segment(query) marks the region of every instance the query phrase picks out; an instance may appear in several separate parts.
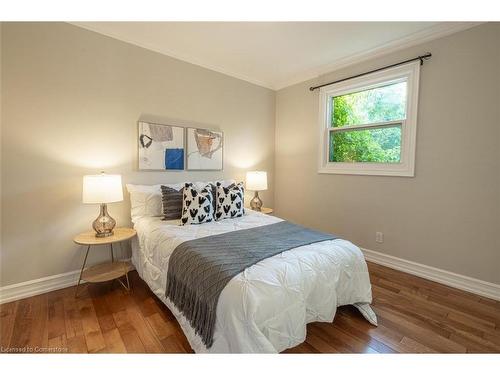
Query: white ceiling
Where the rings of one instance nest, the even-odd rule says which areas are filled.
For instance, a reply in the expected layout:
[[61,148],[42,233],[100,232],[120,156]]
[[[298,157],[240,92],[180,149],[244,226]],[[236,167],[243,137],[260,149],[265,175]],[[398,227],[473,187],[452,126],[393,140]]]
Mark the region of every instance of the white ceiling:
[[320,75],[351,63],[453,33],[476,25],[475,23],[403,22],[78,22],[72,24],[185,61],[269,88],[276,90]]

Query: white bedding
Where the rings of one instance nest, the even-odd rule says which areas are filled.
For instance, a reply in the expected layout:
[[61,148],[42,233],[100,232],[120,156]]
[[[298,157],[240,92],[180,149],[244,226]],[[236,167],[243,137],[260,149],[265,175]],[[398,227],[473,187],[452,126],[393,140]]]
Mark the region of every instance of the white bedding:
[[247,214],[237,219],[230,219],[199,225],[179,226],[177,221],[163,221],[157,217],[143,217],[137,220],[134,226],[138,234],[133,243],[132,261],[138,272],[152,290],[169,308],[177,318],[194,352],[276,353],[304,342],[306,335],[306,324],[313,321],[332,322],[335,315],[337,306],[354,304],[372,324],[376,324],[376,317],[369,305],[372,299],[368,270],[360,249],[348,241],[339,239],[299,247],[266,259],[245,270],[230,281],[221,293],[218,303],[213,347],[207,349],[185,318],[165,296],[166,278],[169,257],[177,245],[187,240],[274,223],[283,219],[247,210]]

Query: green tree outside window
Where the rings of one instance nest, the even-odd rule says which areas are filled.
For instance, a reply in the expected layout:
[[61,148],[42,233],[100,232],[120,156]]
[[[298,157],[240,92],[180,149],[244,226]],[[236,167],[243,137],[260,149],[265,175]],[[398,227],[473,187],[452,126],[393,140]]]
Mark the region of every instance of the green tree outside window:
[[332,98],[332,113],[331,124],[333,128],[347,128],[342,131],[330,132],[330,153],[329,158],[330,162],[362,162],[395,163],[400,162],[401,150],[401,125],[397,124],[385,127],[353,130],[346,130],[351,125],[355,125],[375,123],[405,119],[406,97],[406,81],[381,87],[350,94],[339,96]]

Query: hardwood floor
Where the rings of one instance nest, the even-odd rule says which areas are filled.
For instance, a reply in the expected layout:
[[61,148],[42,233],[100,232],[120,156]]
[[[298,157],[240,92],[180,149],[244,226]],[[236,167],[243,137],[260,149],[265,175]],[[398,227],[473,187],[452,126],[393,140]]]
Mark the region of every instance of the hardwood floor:
[[[379,326],[374,327],[364,320],[354,307],[340,307],[333,323],[313,323],[308,325],[306,342],[285,352],[293,353],[433,353],[500,352],[500,302],[491,300],[374,264],[369,264],[374,298],[373,307],[378,316]],[[127,295],[117,282],[86,285],[81,289],[81,296],[75,300],[73,287],[1,305],[0,310],[0,336],[2,352],[14,351],[96,353],[187,353],[192,351],[176,320],[170,312],[153,294],[134,271],[131,275],[132,292]]]

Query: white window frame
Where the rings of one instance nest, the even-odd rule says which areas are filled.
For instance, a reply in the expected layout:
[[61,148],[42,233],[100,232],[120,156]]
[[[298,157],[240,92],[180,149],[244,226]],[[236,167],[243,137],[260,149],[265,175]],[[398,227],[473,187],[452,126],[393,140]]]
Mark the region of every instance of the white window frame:
[[[318,173],[393,176],[414,177],[416,139],[420,62],[417,61],[360,77],[321,88],[319,98],[319,166]],[[331,123],[331,105],[333,97],[366,90],[404,81],[407,83],[406,119],[394,121],[362,125],[349,126],[335,131],[344,131],[348,129],[360,129],[379,128],[401,123],[401,158],[399,163],[348,162],[329,162],[329,134],[332,130]]]

